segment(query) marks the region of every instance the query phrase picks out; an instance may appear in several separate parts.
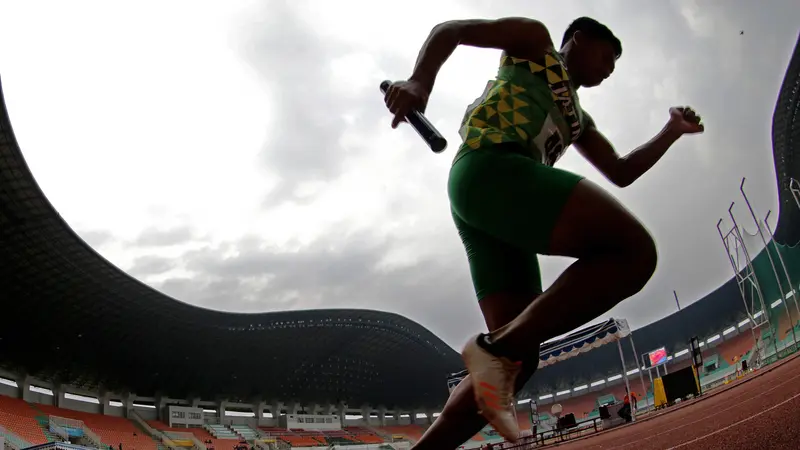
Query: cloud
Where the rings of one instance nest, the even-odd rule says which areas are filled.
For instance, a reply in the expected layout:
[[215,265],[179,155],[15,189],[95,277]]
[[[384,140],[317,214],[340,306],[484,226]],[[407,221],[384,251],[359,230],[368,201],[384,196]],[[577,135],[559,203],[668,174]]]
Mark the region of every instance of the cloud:
[[195,237],[192,229],[188,226],[182,226],[168,229],[160,229],[152,228],[144,230],[135,240],[134,245],[144,247],[163,247],[181,244],[191,240]]
[[128,273],[135,277],[144,277],[162,274],[172,269],[176,266],[176,262],[173,258],[169,258],[156,256],[144,256],[134,260],[133,265],[128,271]]
[[[776,0],[764,3],[735,0],[650,2],[646,9],[633,0],[560,2],[547,7],[527,1],[406,2],[387,13],[385,5],[350,1],[331,3],[300,0],[201,7],[179,39],[166,34],[175,20],[186,21],[178,7],[154,15],[142,7],[136,28],[153,30],[145,43],[148,59],[136,59],[140,41],[129,41],[130,30],[88,28],[90,14],[67,8],[47,29],[69,24],[58,47],[19,23],[36,23],[38,11],[30,11],[24,20],[1,22],[0,42],[19,42],[31,46],[15,52],[11,46],[4,76],[7,98],[19,139],[39,183],[58,208],[82,236],[112,262],[176,299],[214,309],[253,312],[308,308],[368,308],[399,313],[423,324],[455,347],[484,327],[471,285],[465,253],[450,219],[445,186],[462,113],[496,71],[499,51],[460,47],[442,69],[427,114],[452,143],[447,153],[434,156],[407,125],[392,131],[376,85],[383,79],[401,79],[411,72],[418,49],[433,25],[450,18],[528,16],[543,20],[557,42],[572,19],[587,14],[607,23],[621,39],[625,50],[614,75],[601,87],[580,92],[581,101],[622,155],[650,139],[666,121],[669,106],[691,104],[705,117],[706,134],[682,138],[653,169],[629,189],[615,189],[572,150],[558,166],[588,176],[620,199],[653,233],[659,245],[660,266],[648,287],[607,314],[625,318],[635,329],[674,311],[673,289],[687,305],[725,282],[732,274],[714,226],[733,200],[739,203],[738,182],[746,175],[748,194],[761,215],[778,208],[770,138],[772,110],[800,21],[795,0]],[[102,31],[104,51],[137,70],[133,79],[124,79],[129,70],[101,72],[121,97],[113,97],[80,74],[65,75],[35,61],[80,60],[87,74],[105,68],[91,66],[96,56],[66,31],[85,29],[88,43]],[[541,263],[545,286],[554,280],[570,261],[543,257]],[[735,211],[742,224],[750,221],[739,205]],[[162,73],[148,65],[158,60]]]
[[277,177],[279,183],[267,196],[265,207],[274,206],[284,201],[301,200],[297,191],[302,184],[310,181],[323,182],[338,177],[347,158],[357,156],[342,150],[341,143],[344,135],[351,127],[346,116],[359,120],[366,115],[374,115],[378,110],[374,107],[367,113],[368,100],[378,98],[377,88],[353,90],[348,88],[347,72],[343,80],[336,77],[348,63],[361,65],[360,69],[373,70],[377,69],[369,56],[344,43],[317,35],[302,13],[285,1],[277,1],[254,10],[248,21],[243,23],[242,42],[243,55],[269,89],[274,115],[261,155],[265,171]]
[[385,310],[400,313],[433,329],[443,338],[454,341],[467,331],[472,332],[480,323],[477,304],[471,291],[465,257],[461,253],[451,254],[446,258],[423,257],[413,260],[413,264],[386,260],[388,256],[405,246],[416,247],[418,242],[379,236],[367,231],[349,233],[333,230],[328,236],[292,252],[258,246],[258,239],[251,238],[219,247],[186,252],[181,259],[186,262],[183,267],[191,276],[180,278],[170,278],[153,286],[178,299],[191,299],[192,303],[214,309],[255,312],[319,308],[359,308]]
[[[483,328],[468,275],[467,262],[450,222],[443,190],[447,163],[415,168],[409,158],[421,158],[424,150],[408,128],[388,133],[395,143],[376,146],[402,148],[397,159],[372,155],[369,141],[382,142],[373,127],[385,127],[385,112],[370,81],[378,81],[384,73],[407,74],[413,64],[413,53],[369,55],[352,41],[321,35],[301,8],[282,3],[268,12],[274,26],[260,25],[265,15],[252,16],[259,27],[250,31],[247,58],[270,88],[277,116],[261,155],[265,169],[282,180],[263,206],[268,214],[276,214],[275,206],[292,201],[311,212],[321,211],[324,205],[361,214],[368,206],[376,212],[360,227],[343,215],[337,225],[288,251],[266,244],[264,238],[253,237],[183,254],[188,277],[164,280],[157,286],[173,296],[216,309],[251,311],[330,307],[362,307],[395,311],[417,320],[457,347],[467,335]],[[621,199],[654,232],[662,259],[655,277],[644,291],[606,314],[627,317],[636,328],[674,311],[672,290],[677,290],[685,306],[723,283],[731,274],[713,225],[724,214],[742,175],[757,180],[751,194],[757,204],[770,205],[776,201],[769,144],[769,123],[777,89],[790,43],[762,49],[761,42],[782,42],[777,33],[789,38],[788,28],[770,29],[771,12],[745,4],[742,10],[723,4],[660,3],[631,21],[628,2],[582,8],[571,5],[544,15],[555,41],[572,18],[586,14],[607,22],[622,39],[625,51],[616,73],[603,87],[581,93],[583,104],[623,154],[647,140],[665,123],[669,106],[691,104],[706,117],[707,133],[682,139],[654,169],[629,189],[619,190],[609,185],[591,166],[571,151],[560,166],[588,175]],[[447,133],[456,129],[464,106],[478,93],[454,91],[455,79],[478,65],[469,50],[460,50],[442,71],[428,114]],[[363,189],[370,191],[380,179],[382,201],[373,204],[354,193],[351,202],[337,194],[363,175]],[[567,266],[568,259],[542,257],[545,286]],[[527,9],[527,3],[506,2],[493,15],[516,15]],[[747,16],[754,18],[744,38],[737,31]],[[772,67],[766,78],[747,68]],[[426,229],[418,219],[428,216]],[[398,229],[390,223],[410,224]],[[358,172],[372,171],[372,178]]]

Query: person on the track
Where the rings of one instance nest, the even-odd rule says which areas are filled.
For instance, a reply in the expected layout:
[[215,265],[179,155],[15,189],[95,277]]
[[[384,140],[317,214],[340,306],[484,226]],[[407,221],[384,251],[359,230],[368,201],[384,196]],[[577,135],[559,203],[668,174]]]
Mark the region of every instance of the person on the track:
[[[449,21],[436,26],[422,47],[410,79],[392,84],[384,96],[395,128],[411,110],[424,111],[438,71],[458,45],[504,50],[497,75],[465,114],[461,130],[462,142],[450,170],[448,189],[452,215],[466,251],[476,294],[489,331],[471,338],[462,353],[469,375],[455,388],[441,414],[413,449],[453,450],[482,429],[487,420],[505,439],[516,441],[519,431],[514,412],[514,394],[537,369],[539,344],[586,323],[642,289],[655,271],[657,259],[656,244],[647,230],[626,208],[595,184],[578,175],[552,167],[571,144],[614,184],[621,187],[629,186],[651,168],[681,135],[704,131],[699,116],[689,107],[671,107],[665,127],[645,144],[621,158],[579,104],[577,88],[596,86],[611,75],[622,52],[620,40],[605,26],[586,16],[573,21],[564,35],[560,49],[554,46],[547,28],[540,21],[524,18]],[[577,259],[543,294],[537,254],[568,256]]]
[[625,389],[626,393],[623,399],[623,405],[618,412],[618,415],[622,418],[627,422],[631,422],[633,419],[632,413],[633,415],[632,404],[635,408],[638,400],[635,393],[630,394],[627,387]]

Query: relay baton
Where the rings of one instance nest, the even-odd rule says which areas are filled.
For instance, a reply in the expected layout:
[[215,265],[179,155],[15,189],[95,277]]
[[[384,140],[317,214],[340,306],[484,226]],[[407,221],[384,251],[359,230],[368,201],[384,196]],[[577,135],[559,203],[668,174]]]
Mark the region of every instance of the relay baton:
[[[416,110],[412,110],[405,118],[407,121],[424,140],[434,153],[439,153],[445,150],[447,146],[447,141],[441,134],[427,119],[424,114]],[[392,83],[387,80],[380,84],[380,91],[385,94]]]

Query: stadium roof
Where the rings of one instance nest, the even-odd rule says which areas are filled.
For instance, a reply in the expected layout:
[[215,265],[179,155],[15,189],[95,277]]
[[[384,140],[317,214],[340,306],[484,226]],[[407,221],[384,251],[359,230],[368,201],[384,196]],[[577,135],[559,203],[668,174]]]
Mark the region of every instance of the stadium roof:
[[797,225],[800,221],[800,210],[790,191],[789,184],[791,178],[800,181],[800,132],[800,35],[798,39],[783,82],[780,91],[773,118],[772,135],[780,205],[780,216],[775,234],[775,240],[783,244],[792,245],[800,244],[800,229]]
[[271,400],[338,403],[342,401],[354,408],[366,404],[400,408],[435,408],[447,400],[446,376],[463,367],[457,353],[428,330],[404,317],[384,312],[360,310],[317,310],[255,314],[226,313],[199,308],[173,299],[132,278],[97,254],[61,218],[37,185],[14,138],[0,85],[0,281],[3,319],[0,328],[0,365],[41,379],[120,393],[129,392],[142,396],[163,395],[176,398],[228,399],[232,401]]

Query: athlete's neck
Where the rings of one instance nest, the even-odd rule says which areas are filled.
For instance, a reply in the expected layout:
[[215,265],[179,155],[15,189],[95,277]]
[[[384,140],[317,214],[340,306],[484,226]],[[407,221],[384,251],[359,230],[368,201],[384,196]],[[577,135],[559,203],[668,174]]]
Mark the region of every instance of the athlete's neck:
[[582,84],[578,76],[574,73],[570,71],[569,66],[570,58],[571,42],[568,42],[559,52],[564,62],[565,69],[566,69],[569,75],[570,84],[572,84],[573,89],[577,90]]

